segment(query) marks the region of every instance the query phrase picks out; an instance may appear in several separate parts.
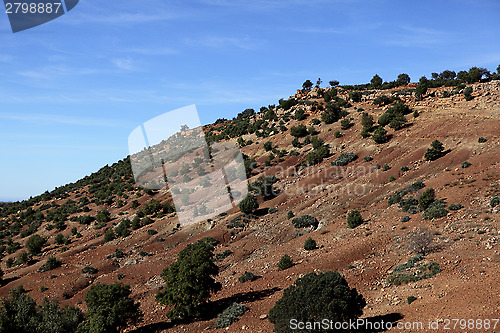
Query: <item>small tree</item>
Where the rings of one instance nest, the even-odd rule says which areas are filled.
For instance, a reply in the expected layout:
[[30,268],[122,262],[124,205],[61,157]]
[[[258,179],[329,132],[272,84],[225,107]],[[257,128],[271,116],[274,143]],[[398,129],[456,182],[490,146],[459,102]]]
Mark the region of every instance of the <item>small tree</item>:
[[278,268],[279,271],[284,270],[289,268],[293,266],[293,262],[289,255],[286,254],[282,256],[280,260],[277,264]]
[[312,89],[313,85],[312,81],[308,79],[308,80],[305,81],[302,86],[302,90],[305,91],[310,91]]
[[419,208],[423,211],[425,210],[434,202],[435,198],[435,190],[432,188],[428,188],[430,189],[425,190],[422,194],[418,199]]
[[410,78],[408,74],[402,73],[403,74],[399,74],[397,78],[396,83],[398,86],[407,85],[409,82],[410,84]]
[[200,306],[210,298],[211,293],[215,293],[221,289],[221,284],[212,278],[218,274],[219,268],[214,263],[213,245],[201,240],[193,244],[190,244],[178,254],[177,261],[163,270],[162,276],[166,284],[163,290],[159,291],[156,296],[156,301],[162,304],[175,306],[166,314],[171,318],[185,318],[196,317],[200,315]]
[[374,143],[381,144],[387,142],[387,131],[381,126],[380,126],[376,128],[372,135],[372,139],[376,142]]
[[290,130],[290,134],[295,137],[303,137],[307,135],[308,133],[307,129],[305,125],[301,124],[301,125],[291,127]]
[[473,98],[471,94],[472,94],[473,90],[474,89],[470,86],[469,86],[465,88],[463,92],[464,94],[465,100],[468,101],[472,100]]
[[428,251],[430,245],[432,241],[432,236],[427,228],[419,228],[411,233],[410,233],[408,241],[408,249],[418,254],[425,255]]
[[313,250],[317,248],[317,244],[315,240],[310,237],[305,241],[304,245],[304,249],[308,251]]
[[263,146],[266,151],[270,151],[272,149],[272,145],[271,141],[266,141],[268,142],[265,142]]
[[349,93],[349,98],[354,102],[361,102],[362,97],[362,93],[358,91],[353,91]]
[[381,77],[377,74],[375,74],[371,80],[370,82],[373,88],[380,88],[382,85],[383,81]]
[[246,214],[248,214],[252,213],[258,209],[259,205],[257,201],[256,197],[251,194],[248,194],[239,204],[240,211]]
[[288,288],[284,290],[283,296],[274,306],[269,313],[269,321],[274,324],[274,331],[278,333],[290,333],[295,332],[290,326],[290,318],[296,319],[299,322],[310,322],[319,321],[319,318],[327,318],[335,322],[347,322],[352,321],[361,316],[366,302],[362,295],[358,293],[355,288],[349,288],[348,284],[344,277],[336,272],[329,271],[325,273],[309,273],[296,280],[294,284]]
[[78,332],[95,333],[117,333],[142,319],[142,313],[139,309],[140,304],[135,302],[130,297],[131,291],[130,286],[119,283],[115,283],[111,285],[96,283],[91,286],[89,291],[85,294],[85,301],[87,305],[88,311],[86,315],[87,320],[80,324],[78,328]]
[[425,154],[424,155],[425,159],[429,161],[433,161],[443,156],[444,155],[443,150],[444,152],[444,148],[442,143],[436,139],[431,144],[431,148],[428,148]]
[[44,246],[46,245],[47,241],[46,239],[42,237],[37,234],[34,234],[28,239],[26,243],[26,247],[31,254],[36,255],[40,254]]
[[350,228],[355,228],[363,223],[363,219],[360,212],[358,210],[354,209],[348,213],[347,219],[347,223]]

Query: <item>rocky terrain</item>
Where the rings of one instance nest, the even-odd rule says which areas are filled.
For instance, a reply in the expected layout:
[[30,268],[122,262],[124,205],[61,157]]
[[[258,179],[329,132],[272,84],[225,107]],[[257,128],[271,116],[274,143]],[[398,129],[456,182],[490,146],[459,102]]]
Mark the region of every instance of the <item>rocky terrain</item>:
[[[462,91],[443,98],[443,91],[453,92],[454,87],[430,88],[422,100],[417,101],[412,91],[414,84],[387,90],[371,90],[363,94],[359,102],[350,101],[349,92],[339,88],[339,96],[351,104],[345,108],[353,125],[341,130],[341,121],[326,125],[321,119],[324,93],[333,88],[298,91],[292,98],[299,102],[286,110],[280,106],[274,108],[278,120],[269,120],[277,129],[264,138],[252,133],[230,138],[234,142],[241,137],[245,144],[241,149],[245,155],[256,160],[257,166],[251,173],[250,183],[265,175],[274,175],[278,180],[274,185],[277,195],[271,198],[259,197],[259,209],[255,216],[233,227],[234,219],[242,213],[236,208],[210,220],[187,226],[178,226],[175,214],[166,210],[152,214],[147,225],[130,228],[130,236],[105,238],[105,231],[117,227],[125,217],[132,221],[139,211],[154,200],[163,203],[172,201],[168,190],[146,191],[134,185],[126,160],[104,168],[94,177],[46,194],[31,202],[31,210],[46,213],[73,201],[77,209],[69,209],[62,226],[55,220],[42,219],[35,232],[49,241],[41,254],[19,263],[19,256],[25,249],[29,225],[22,222],[29,208],[20,204],[9,212],[9,204],[1,207],[4,251],[1,266],[4,273],[0,297],[7,296],[10,289],[22,284],[35,300],[59,299],[62,304],[74,304],[84,308],[84,296],[90,285],[97,282],[111,283],[118,280],[131,286],[133,298],[140,301],[145,320],[136,327],[129,327],[126,332],[199,332],[207,330],[237,332],[273,332],[273,326],[266,317],[285,289],[303,274],[311,272],[339,271],[366,299],[363,318],[408,322],[438,321],[442,325],[445,319],[459,318],[472,319],[500,318],[500,205],[492,207],[489,201],[500,194],[500,80],[472,84],[473,98],[467,102]],[[208,235],[219,241],[215,249],[216,255],[230,249],[230,254],[215,263],[221,268],[216,280],[222,283],[222,290],[211,297],[211,310],[199,320],[173,323],[165,316],[168,308],[155,302],[155,294],[163,284],[160,274],[186,245]],[[432,277],[398,285],[387,282],[394,268],[415,256],[407,247],[412,231],[423,226],[431,232],[433,240],[422,262],[436,262],[441,270]],[[389,141],[377,145],[371,137],[363,138],[361,120],[364,112],[373,116],[375,122],[391,105],[377,105],[372,102],[381,95],[399,97],[413,112],[406,115],[407,123],[398,130],[388,128]],[[433,187],[437,199],[445,199],[447,211],[444,217],[425,219],[421,212],[410,214],[396,204],[388,205],[391,197],[419,180],[426,185],[414,195]],[[306,157],[313,149],[310,143],[293,148],[290,128],[301,124],[313,127],[329,149],[330,155],[319,164],[307,166]],[[236,301],[250,308],[241,318],[226,329],[214,329],[217,314]],[[310,214],[320,222],[317,228],[295,229],[288,216],[290,210],[296,216]],[[443,143],[445,155],[433,161],[424,159],[425,152],[436,139]],[[76,218],[83,215],[95,216],[104,209],[110,212],[109,221],[99,226],[96,220],[86,225]],[[365,223],[355,228],[348,228],[346,215],[352,208],[360,211]],[[38,271],[50,255],[62,261],[62,267],[44,272]],[[331,165],[343,153],[354,153],[358,158],[343,166]],[[285,253],[295,262],[293,267],[279,271],[276,264]],[[285,149],[288,153],[269,159],[269,153],[263,146],[269,140],[278,152]],[[247,271],[262,276],[254,281],[240,283],[237,278]],[[204,128],[211,136],[217,135],[227,122],[222,122]],[[310,251],[304,250],[304,242],[310,236],[317,242],[318,248]],[[299,110],[304,110],[305,120],[296,120],[293,116]],[[81,273],[86,266],[97,268],[96,274]],[[252,116],[252,122],[264,117],[265,111]],[[56,235],[60,233],[67,239],[57,244]],[[457,210],[448,209],[452,203],[464,206]],[[283,119],[286,131],[280,130],[279,121]],[[407,299],[410,295],[416,298],[410,305]],[[20,243],[19,248],[9,247],[13,243]],[[416,328],[405,332],[422,332]],[[21,226],[11,227],[17,220]]]

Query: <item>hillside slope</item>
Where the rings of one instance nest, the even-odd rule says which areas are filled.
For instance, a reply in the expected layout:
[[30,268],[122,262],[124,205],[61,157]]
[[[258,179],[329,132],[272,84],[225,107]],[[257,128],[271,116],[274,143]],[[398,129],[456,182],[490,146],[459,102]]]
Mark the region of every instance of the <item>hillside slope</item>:
[[[0,207],[3,253],[2,267],[4,274],[0,297],[7,296],[9,290],[22,284],[37,301],[47,297],[83,307],[84,294],[92,283],[120,281],[130,285],[145,315],[141,330],[131,326],[127,331],[198,332],[213,328],[217,314],[235,301],[246,304],[250,308],[229,331],[272,332],[273,326],[264,316],[300,274],[332,270],[340,272],[366,299],[365,318],[424,322],[455,318],[500,318],[500,224],[499,206],[491,208],[490,199],[500,195],[500,81],[473,84],[473,99],[466,101],[461,91],[443,98],[443,91],[452,92],[453,87],[431,88],[421,102],[415,99],[413,85],[387,90],[365,90],[359,102],[346,90],[330,88],[301,91],[279,105],[267,107],[255,114],[248,112],[231,121],[221,120],[205,128],[208,139],[237,141],[245,155],[256,162],[249,179],[250,184],[265,175],[274,175],[277,179],[273,186],[276,195],[268,198],[259,197],[260,206],[255,216],[237,221],[241,213],[236,209],[208,221],[184,227],[178,226],[168,190],[150,191],[135,187],[128,158],[77,182],[22,203],[7,204]],[[155,302],[155,294],[163,284],[160,274],[186,245],[208,235],[219,241],[215,254],[230,250],[231,254],[217,262],[222,290],[212,297],[213,309],[198,321],[172,324],[165,315],[167,309]],[[419,227],[428,228],[434,239],[421,263],[437,262],[441,271],[427,279],[397,285],[387,282],[394,269],[414,256],[407,246],[412,232]],[[379,106],[372,102],[381,95],[397,97],[412,110],[406,115],[407,122],[396,129],[387,126],[388,142],[378,144],[369,136],[363,139],[362,113],[372,115],[375,121],[399,101]],[[409,208],[398,204],[394,194],[422,181],[425,187],[408,192],[402,198],[419,197],[426,189],[434,188],[437,199],[443,199],[447,210],[442,217],[428,219],[408,201]],[[50,240],[42,253],[26,263],[19,259],[28,238],[34,232]],[[323,111],[329,108],[324,97],[342,105],[340,118],[350,121],[321,122]],[[289,210],[296,216],[308,214],[318,219],[319,227],[296,229],[288,217]],[[442,142],[446,153],[432,162],[423,156],[434,140]],[[307,140],[319,138],[328,146],[329,155],[313,161],[315,148]],[[347,226],[347,212],[358,209],[366,222],[352,229]],[[56,256],[63,263],[61,267],[45,272],[38,271],[49,256]],[[311,130],[294,142],[289,129],[303,124]],[[296,263],[289,269],[278,271],[276,264],[285,253]],[[254,281],[241,284],[238,279],[246,270],[262,277]],[[319,249],[306,251],[302,245],[309,236],[316,240]],[[331,165],[343,154],[357,157],[344,165]],[[98,274],[83,274],[82,269],[87,266],[98,268]],[[106,231],[113,229],[121,235],[105,238]],[[463,205],[458,211],[449,209],[450,203]],[[408,305],[408,296],[415,296],[417,300]],[[267,152],[263,144],[269,141],[272,148]],[[126,228],[123,219],[128,219],[131,225]],[[246,129],[253,127],[257,130],[250,134]],[[124,255],[114,255],[119,248]]]

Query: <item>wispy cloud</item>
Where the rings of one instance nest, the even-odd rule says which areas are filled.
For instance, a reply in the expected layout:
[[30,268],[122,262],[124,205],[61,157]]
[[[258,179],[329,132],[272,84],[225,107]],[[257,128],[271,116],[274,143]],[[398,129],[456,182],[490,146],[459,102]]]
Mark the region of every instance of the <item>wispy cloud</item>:
[[131,58],[116,58],[111,60],[114,65],[119,69],[127,71],[134,71],[138,68],[137,67],[134,62]]
[[62,76],[72,76],[89,75],[96,74],[100,71],[92,68],[73,68],[63,65],[49,65],[51,66],[46,66],[39,69],[31,70],[27,70],[18,72],[17,74],[23,77],[34,79],[38,79],[49,80]]
[[384,41],[384,43],[391,45],[403,47],[429,47],[437,45],[442,43],[450,38],[450,34],[442,31],[430,29],[423,28],[419,28],[407,26],[402,26],[397,34],[389,35]]
[[261,46],[264,42],[260,40],[254,39],[247,37],[240,37],[242,38],[235,37],[213,36],[206,36],[196,39],[185,39],[186,44],[193,46],[219,49],[230,48],[238,48],[246,50],[250,50],[255,49]]
[[172,48],[166,47],[138,47],[134,48],[125,48],[119,51],[121,51],[125,53],[130,53],[149,56],[168,55],[175,54],[179,53],[178,50]]
[[122,126],[121,121],[115,119],[93,118],[89,118],[76,116],[72,116],[52,114],[29,114],[7,113],[0,113],[0,119],[30,123],[43,124],[43,125],[54,124],[75,125],[80,126],[84,126],[115,127]]

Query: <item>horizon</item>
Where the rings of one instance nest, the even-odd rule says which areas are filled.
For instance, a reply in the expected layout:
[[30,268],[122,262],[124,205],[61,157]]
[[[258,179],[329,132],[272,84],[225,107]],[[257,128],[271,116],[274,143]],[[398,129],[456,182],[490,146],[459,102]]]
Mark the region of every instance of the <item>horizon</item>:
[[500,53],[496,33],[500,27],[500,4],[493,1],[474,3],[457,0],[435,3],[428,2],[404,4],[394,1],[295,1],[285,4],[275,0],[254,2],[205,0],[165,4],[158,0],[151,0],[138,9],[136,2],[106,3],[89,0],[81,3],[69,13],[49,23],[15,34],[11,33],[6,14],[0,15],[0,26],[2,82],[0,86],[0,151],[3,157],[0,202],[25,200],[82,178],[128,156],[127,136],[135,127],[156,116],[187,105],[196,104],[202,125],[209,124],[220,118],[232,118],[247,108],[258,109],[294,94],[304,81],[322,79],[325,88],[330,80],[339,80],[341,85],[367,83],[377,73],[385,81],[395,80],[398,74],[407,73],[415,83],[422,76],[448,69],[458,72],[476,66],[495,71],[500,61]]

